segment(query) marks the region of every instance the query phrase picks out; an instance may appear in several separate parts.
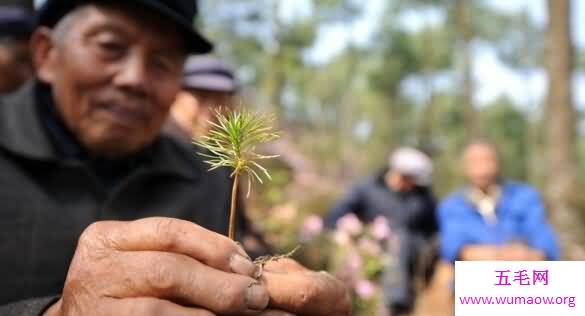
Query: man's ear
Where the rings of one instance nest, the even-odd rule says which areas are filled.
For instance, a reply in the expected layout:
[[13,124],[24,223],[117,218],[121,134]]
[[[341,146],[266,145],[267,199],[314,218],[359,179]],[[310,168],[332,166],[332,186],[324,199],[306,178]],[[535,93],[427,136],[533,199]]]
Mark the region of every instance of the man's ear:
[[0,45],[0,64],[6,64],[10,57],[10,55],[7,48],[4,47],[6,46]]
[[57,54],[56,50],[56,46],[51,35],[51,30],[46,27],[40,27],[35,30],[31,37],[30,43],[30,47],[32,60],[38,79],[45,83],[49,84],[52,83],[55,77],[55,67]]

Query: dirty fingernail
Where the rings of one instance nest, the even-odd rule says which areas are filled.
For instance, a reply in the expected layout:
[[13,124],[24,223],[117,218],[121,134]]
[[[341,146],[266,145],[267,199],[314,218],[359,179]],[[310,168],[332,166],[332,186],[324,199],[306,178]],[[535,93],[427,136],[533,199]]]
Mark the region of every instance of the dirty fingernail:
[[251,260],[251,259],[247,253],[246,252],[244,248],[241,243],[237,242],[235,242],[237,246],[237,250],[242,256]]
[[234,273],[240,274],[248,276],[254,276],[256,273],[257,268],[255,264],[250,260],[238,254],[235,254],[231,257],[230,262],[230,267]]
[[247,288],[246,293],[246,304],[249,309],[259,311],[265,309],[267,306],[269,301],[269,297],[268,293],[264,287],[258,284],[253,284]]

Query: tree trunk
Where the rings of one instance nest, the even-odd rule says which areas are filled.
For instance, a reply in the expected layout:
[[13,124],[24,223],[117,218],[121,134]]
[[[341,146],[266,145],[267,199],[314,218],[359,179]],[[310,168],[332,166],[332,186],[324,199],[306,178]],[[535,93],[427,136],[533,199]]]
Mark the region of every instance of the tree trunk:
[[571,81],[573,65],[573,47],[571,41],[570,18],[570,0],[548,0],[549,21],[546,36],[545,57],[544,55],[546,69],[548,76],[548,94],[544,111],[544,154],[545,162],[544,166],[546,178],[545,183],[545,197],[555,223],[565,245],[570,244],[576,223],[575,214],[569,202],[571,191],[575,187],[576,176],[576,124],[575,120],[576,114],[572,102]]
[[457,36],[457,52],[460,65],[460,79],[461,85],[460,100],[460,104],[463,108],[466,128],[468,138],[475,138],[479,132],[478,124],[477,113],[473,100],[474,87],[473,80],[473,66],[471,46],[471,42],[473,38],[473,31],[471,23],[471,7],[470,0],[456,0],[455,5]]
[[[348,165],[352,164],[351,152],[355,149],[353,134],[354,128],[354,123],[359,120],[354,114],[353,87],[357,77],[356,74],[359,67],[359,53],[355,47],[349,46],[347,54],[348,63],[341,86],[343,90],[338,92],[338,97],[334,104],[338,104],[337,113],[337,132],[336,147],[338,151],[338,157],[340,157],[342,166]],[[342,172],[350,171],[351,168],[342,168]]]
[[417,133],[417,144],[421,149],[433,151],[434,147],[434,134],[436,119],[436,108],[434,82],[433,82],[436,69],[435,65],[436,51],[434,43],[434,33],[428,30],[425,34],[423,46],[424,51],[427,52],[424,56],[423,65],[423,83],[426,94],[426,104],[421,116]]
[[272,42],[270,45],[268,54],[270,60],[268,73],[266,93],[268,97],[269,106],[271,106],[278,120],[279,126],[282,128],[287,128],[287,119],[282,102],[282,96],[286,83],[286,78],[282,68],[284,63],[283,56],[283,51],[281,33],[282,26],[278,18],[279,2],[277,1],[271,1],[271,19],[270,23],[272,30]]

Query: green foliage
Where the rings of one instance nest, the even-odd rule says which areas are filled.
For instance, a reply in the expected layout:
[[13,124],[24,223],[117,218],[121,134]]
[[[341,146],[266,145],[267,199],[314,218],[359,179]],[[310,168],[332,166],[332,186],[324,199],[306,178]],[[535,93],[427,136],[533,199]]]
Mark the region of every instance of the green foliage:
[[267,169],[261,165],[256,161],[278,157],[258,154],[256,150],[257,145],[276,139],[280,136],[273,130],[270,124],[274,121],[274,116],[258,114],[245,110],[238,112],[231,112],[224,114],[217,112],[217,123],[211,121],[212,128],[207,136],[203,136],[200,140],[196,141],[195,144],[209,151],[211,154],[203,153],[199,154],[209,159],[205,162],[211,166],[210,171],[222,167],[233,168],[232,177],[240,172],[248,174],[249,187],[248,194],[249,194],[252,181],[256,180],[262,183],[262,175],[270,179],[271,177]]
[[583,50],[578,51],[576,57],[576,69],[578,69],[580,71],[585,71],[585,49],[581,49]]
[[393,31],[386,35],[388,39],[384,41],[385,45],[382,49],[382,64],[378,71],[374,72],[369,76],[373,87],[377,90],[382,92],[387,95],[392,96],[396,96],[402,79],[409,74],[413,73],[420,69],[419,62],[415,53],[415,48],[411,38],[408,33],[399,30]]
[[527,180],[528,176],[527,169],[529,165],[529,154],[526,143],[528,126],[526,118],[523,113],[516,109],[510,100],[505,98],[501,98],[493,104],[484,108],[481,114],[483,133],[487,138],[497,140],[497,145],[501,156],[503,173],[507,177],[518,180]]
[[544,30],[534,25],[527,13],[522,13],[509,23],[510,25],[507,29],[507,35],[498,40],[497,48],[500,59],[505,63],[510,66],[521,70],[535,68],[541,66],[543,62],[544,40]]
[[365,276],[369,279],[374,279],[380,276],[384,268],[384,264],[378,259],[380,258],[371,257],[367,257],[365,258],[364,267],[364,272]]

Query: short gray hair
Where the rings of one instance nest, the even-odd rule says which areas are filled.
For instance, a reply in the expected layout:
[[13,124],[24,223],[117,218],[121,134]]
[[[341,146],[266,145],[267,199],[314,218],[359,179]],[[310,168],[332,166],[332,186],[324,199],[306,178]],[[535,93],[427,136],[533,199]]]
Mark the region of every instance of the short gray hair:
[[53,28],[52,33],[53,40],[57,43],[62,43],[66,37],[73,28],[76,22],[87,16],[90,4],[85,4],[79,6],[65,15]]

